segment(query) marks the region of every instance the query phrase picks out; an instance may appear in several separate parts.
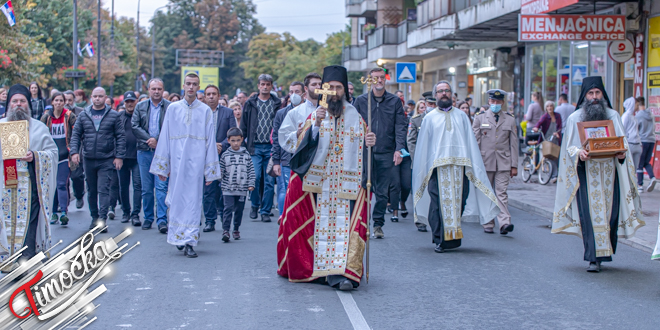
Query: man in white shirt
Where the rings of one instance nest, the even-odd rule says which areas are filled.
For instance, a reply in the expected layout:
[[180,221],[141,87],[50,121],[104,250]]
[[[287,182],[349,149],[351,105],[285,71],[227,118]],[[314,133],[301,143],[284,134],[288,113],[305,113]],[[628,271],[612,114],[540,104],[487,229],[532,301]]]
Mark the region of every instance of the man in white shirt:
[[575,110],[575,106],[574,106],[569,103],[568,104],[568,99],[567,94],[561,94],[558,100],[558,105],[556,109],[555,108],[555,113],[559,113],[561,117],[562,125],[562,129],[563,129],[568,118]]

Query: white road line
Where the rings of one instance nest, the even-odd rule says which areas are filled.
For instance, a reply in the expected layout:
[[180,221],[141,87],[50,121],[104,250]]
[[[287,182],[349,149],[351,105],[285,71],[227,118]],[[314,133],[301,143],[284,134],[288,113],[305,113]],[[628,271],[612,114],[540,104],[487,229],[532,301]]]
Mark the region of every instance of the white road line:
[[353,327],[354,330],[370,330],[370,328],[356,303],[351,294],[351,293],[339,291],[336,291]]

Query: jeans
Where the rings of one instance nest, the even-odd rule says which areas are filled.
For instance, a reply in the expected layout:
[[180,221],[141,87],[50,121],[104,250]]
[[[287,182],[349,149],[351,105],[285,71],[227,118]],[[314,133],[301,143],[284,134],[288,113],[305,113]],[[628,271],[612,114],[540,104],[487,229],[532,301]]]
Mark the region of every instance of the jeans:
[[[142,194],[142,185],[140,173],[140,169],[138,164],[137,159],[124,159],[123,165],[119,173],[119,181],[121,204],[124,218],[138,218],[142,204],[141,196]],[[131,211],[130,194],[130,188],[131,176],[133,181],[133,205]]]
[[637,175],[638,185],[641,186],[643,185],[644,174],[644,170],[646,170],[649,176],[649,178],[654,179],[653,166],[649,164],[652,158],[655,145],[655,143],[649,142],[642,142],[642,151],[638,167],[637,168]]
[[285,197],[289,182],[291,171],[289,166],[281,166],[281,175],[277,177],[278,199],[278,203],[279,213],[280,217],[283,214],[284,208]]
[[156,191],[155,195],[157,202],[157,224],[160,225],[161,223],[167,225],[167,207],[165,203],[165,199],[167,194],[169,179],[162,181],[155,175],[154,175],[149,172],[155,151],[146,151],[138,150],[138,162],[140,170],[140,175],[142,183],[142,201],[144,213],[144,221],[143,225],[150,225],[154,220],[154,187]]
[[219,179],[215,181],[211,182],[211,184],[207,186],[205,181],[203,188],[203,203],[204,215],[206,219],[207,224],[215,225],[217,220],[218,214],[222,217],[224,208],[222,192]]
[[85,189],[85,180],[83,158],[81,158],[80,163],[77,168],[70,173],[73,189],[74,197],[79,200],[84,197]]
[[87,158],[84,162],[88,192],[88,201],[90,212],[92,219],[100,219],[104,221],[107,217],[107,213],[110,201],[109,192],[109,177],[110,173],[115,171],[115,168],[113,164],[113,158],[101,159],[91,159]]
[[234,213],[233,218],[234,227],[234,231],[238,231],[242,221],[243,209],[244,211],[246,195],[238,196],[231,195],[223,196],[224,205],[223,209],[224,215],[223,213],[222,224],[223,230],[229,231],[230,229],[232,217],[232,212]]
[[56,213],[58,206],[60,207],[62,212],[66,215],[69,203],[69,196],[68,183],[70,171],[68,162],[63,162],[58,164],[57,177],[56,193],[53,202],[53,213]]
[[[251,194],[251,203],[253,208],[258,208],[261,206],[260,214],[265,215],[269,214],[272,207],[274,192],[274,184],[275,178],[267,175],[266,170],[270,157],[272,146],[271,144],[255,144],[255,150],[254,155],[251,156],[255,172],[255,189]],[[261,198],[259,185],[262,175],[264,178],[263,198]]]

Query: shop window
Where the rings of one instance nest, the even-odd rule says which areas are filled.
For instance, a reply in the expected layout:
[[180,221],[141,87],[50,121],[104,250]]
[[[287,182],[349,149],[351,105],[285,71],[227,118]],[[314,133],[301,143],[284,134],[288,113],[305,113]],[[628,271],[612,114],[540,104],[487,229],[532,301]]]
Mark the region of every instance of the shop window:
[[572,72],[574,73],[571,78],[572,82],[571,97],[571,102],[575,102],[579,99],[580,91],[582,83],[582,79],[588,76],[587,67],[588,69],[588,64],[589,42],[576,42],[572,44],[573,50],[573,59]]
[[540,45],[532,47],[532,56],[531,79],[531,92],[542,91],[543,89],[543,67],[544,49],[544,45]]
[[545,56],[544,69],[545,73],[544,78],[544,88],[543,95],[545,100],[556,101],[557,95],[556,96],[557,88],[557,61],[558,45],[559,44],[555,43],[545,45]]
[[607,80],[607,68],[606,64],[607,56],[607,42],[602,42],[591,42],[591,48],[590,75],[593,76],[601,76],[604,82],[608,81]]

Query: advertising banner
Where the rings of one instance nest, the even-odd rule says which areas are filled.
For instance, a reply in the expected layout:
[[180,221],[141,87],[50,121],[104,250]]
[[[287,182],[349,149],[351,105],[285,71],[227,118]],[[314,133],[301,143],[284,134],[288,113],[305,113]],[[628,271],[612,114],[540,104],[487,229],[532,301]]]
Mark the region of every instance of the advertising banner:
[[625,24],[626,20],[624,15],[525,15],[521,14],[519,17],[519,41],[559,41],[612,40],[625,40]]
[[578,0],[521,0],[521,14],[539,14],[548,13],[570,5],[578,3]]
[[200,90],[204,90],[210,84],[218,86],[219,82],[219,69],[216,67],[197,67],[183,66],[181,69],[181,80],[182,86],[185,77],[187,73],[193,72],[199,75],[200,79]]

